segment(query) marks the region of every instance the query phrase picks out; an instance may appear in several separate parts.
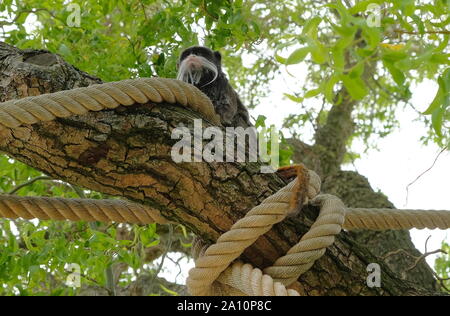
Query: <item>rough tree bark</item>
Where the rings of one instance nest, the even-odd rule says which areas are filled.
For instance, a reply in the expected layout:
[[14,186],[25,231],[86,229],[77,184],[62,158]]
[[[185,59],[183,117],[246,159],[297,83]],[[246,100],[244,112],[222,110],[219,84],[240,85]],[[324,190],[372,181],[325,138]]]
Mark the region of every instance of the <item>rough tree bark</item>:
[[[53,177],[93,190],[143,203],[159,210],[166,218],[183,224],[206,240],[212,242],[250,209],[285,185],[284,181],[273,174],[259,174],[259,164],[219,163],[174,163],[170,155],[171,147],[175,142],[171,137],[171,129],[181,125],[193,129],[193,118],[200,118],[196,113],[174,105],[164,104],[158,105],[152,103],[100,112],[21,127],[11,131],[2,132],[0,136],[0,150],[13,157]],[[357,243],[350,234],[343,232],[336,242],[312,268],[300,278],[302,295],[436,295],[425,283],[404,281],[382,261],[371,253],[370,247]],[[59,57],[44,51],[23,51],[0,43],[0,87],[2,94],[2,101],[93,84],[100,81],[67,64]],[[244,253],[243,260],[262,268],[269,265],[277,258],[285,253],[308,229],[319,211],[314,208],[304,208],[298,216],[275,226],[273,230],[259,240]],[[369,288],[366,284],[366,266],[371,263],[379,263],[382,268],[382,288]]]

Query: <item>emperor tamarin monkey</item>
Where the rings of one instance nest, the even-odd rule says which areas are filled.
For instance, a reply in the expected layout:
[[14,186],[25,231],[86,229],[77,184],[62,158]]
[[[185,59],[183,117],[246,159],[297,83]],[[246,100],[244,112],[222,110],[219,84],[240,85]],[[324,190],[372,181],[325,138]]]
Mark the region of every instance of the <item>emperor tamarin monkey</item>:
[[245,128],[252,126],[249,120],[249,114],[235,90],[230,85],[228,80],[222,70],[222,57],[219,52],[215,52],[208,48],[199,46],[194,46],[183,51],[179,59],[178,66],[178,74],[177,79],[193,84],[209,97],[214,105],[216,112],[220,115],[222,123],[226,126],[240,126]]

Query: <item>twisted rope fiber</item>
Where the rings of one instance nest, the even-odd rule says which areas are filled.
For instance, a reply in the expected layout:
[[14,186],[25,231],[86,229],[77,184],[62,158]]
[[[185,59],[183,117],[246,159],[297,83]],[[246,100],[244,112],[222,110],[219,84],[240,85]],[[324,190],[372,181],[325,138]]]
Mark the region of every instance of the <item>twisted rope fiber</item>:
[[[136,224],[167,223],[157,210],[143,205],[120,200],[105,200],[73,199],[38,197],[23,197],[11,195],[0,195],[0,217],[4,218],[15,219],[19,218],[28,219],[55,220],[88,221],[110,222]],[[444,230],[450,228],[450,211],[422,210],[372,209],[347,208],[345,221],[342,227],[346,230],[356,230],[360,229],[379,230],[422,229],[439,229]],[[312,201],[319,203],[322,199],[317,198]],[[338,199],[330,195],[329,199]]]
[[222,292],[228,295],[267,296],[299,296],[299,293],[295,290],[286,288],[283,284],[277,282],[270,276],[263,273],[259,268],[254,268],[249,264],[244,264],[238,261],[233,263],[231,266],[222,273],[214,284],[215,286],[212,292],[216,295]]
[[279,282],[287,286],[296,281],[300,276],[311,268],[315,261],[322,257],[328,247],[334,244],[335,236],[341,232],[343,223],[345,222],[346,210],[345,205],[338,198],[331,195],[318,195],[311,203],[321,206],[321,210],[317,219],[310,229],[301,239],[296,245],[291,248],[285,256],[279,258],[272,266],[265,269],[264,272],[274,278],[274,282]]
[[363,229],[376,230],[391,230],[410,229],[414,228],[419,229],[439,229],[444,230],[450,228],[450,211],[424,210],[409,210],[387,209],[376,209],[348,208],[345,221],[343,228],[347,230]]
[[142,78],[94,85],[87,87],[36,96],[0,103],[0,125],[9,128],[15,128],[25,124],[29,124],[77,115],[85,114],[90,111],[97,111],[116,108],[121,105],[130,106],[137,103],[144,104],[149,102],[160,103],[164,102],[183,105],[199,113],[216,125],[220,125],[220,117],[216,114],[210,99],[194,86],[178,80],[162,78]]
[[43,197],[23,197],[8,195],[0,195],[0,217],[13,219],[22,218],[26,219],[55,220],[85,221],[90,222],[98,221],[107,223],[111,222],[136,224],[167,223],[157,210],[148,207],[144,205],[132,203],[122,200],[104,200],[82,199],[49,198]]
[[[219,275],[227,269],[233,261],[239,257],[242,253],[262,235],[266,233],[272,228],[274,224],[281,222],[292,210],[295,206],[292,205],[292,196],[297,194],[299,183],[299,177],[247,213],[246,216],[233,225],[229,231],[220,236],[216,243],[210,246],[196,262],[196,266],[189,273],[189,277],[186,283],[189,291],[193,295],[210,295],[217,291],[217,286],[213,285]],[[255,276],[250,291],[246,292],[247,295],[260,295],[264,293],[272,293],[279,292],[283,286],[259,272],[256,268],[253,272]],[[314,172],[306,170],[309,174],[310,184],[301,183],[300,185],[307,185],[308,189],[306,198],[303,199],[305,204],[310,199],[315,197],[320,192],[320,178]],[[237,286],[236,280],[246,281],[242,279],[234,277],[238,272],[225,274],[231,279],[223,283],[231,283],[235,287],[249,290],[247,286]],[[278,290],[274,290],[276,286]]]

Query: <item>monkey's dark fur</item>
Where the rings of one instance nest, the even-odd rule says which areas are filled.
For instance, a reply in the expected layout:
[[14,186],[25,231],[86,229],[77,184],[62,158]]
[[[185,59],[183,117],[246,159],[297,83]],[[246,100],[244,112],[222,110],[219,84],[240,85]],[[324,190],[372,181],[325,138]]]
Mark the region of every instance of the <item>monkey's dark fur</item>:
[[214,81],[215,74],[209,69],[202,67],[202,74],[199,82],[187,82],[192,83],[210,98],[214,106],[216,111],[220,115],[223,126],[240,126],[245,128],[252,126],[249,119],[248,111],[242,103],[236,91],[232,88],[228,80],[222,70],[222,57],[219,52],[215,52],[208,48],[199,46],[194,46],[183,51],[179,60],[179,66],[191,55],[203,57],[214,64],[217,68],[217,77]]

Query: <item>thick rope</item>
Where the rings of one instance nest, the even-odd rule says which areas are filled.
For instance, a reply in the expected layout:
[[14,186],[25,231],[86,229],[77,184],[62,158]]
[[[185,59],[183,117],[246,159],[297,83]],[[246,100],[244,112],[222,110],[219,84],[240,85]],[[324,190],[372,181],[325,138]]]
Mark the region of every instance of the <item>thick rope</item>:
[[[22,197],[11,195],[0,195],[0,217],[12,219],[22,218],[27,219],[83,221],[94,221],[139,224],[160,223],[167,222],[157,210],[138,204],[116,200],[65,199],[61,198],[31,197]],[[346,208],[345,221],[342,227],[346,230],[356,230],[360,229],[377,230],[426,229],[439,229],[444,230],[450,228],[450,212],[433,210],[364,209],[360,208]],[[340,204],[336,197],[329,196],[336,204]],[[312,201],[317,203],[324,200],[318,198]],[[131,215],[130,211],[139,214],[135,216]],[[142,218],[141,213],[146,215]]]
[[343,203],[337,198],[331,195],[320,195],[311,202],[321,206],[321,210],[319,215],[315,222],[307,233],[301,238],[300,242],[290,249],[286,255],[277,259],[273,266],[265,269],[264,272],[270,275],[277,282],[283,283],[285,285],[289,285],[296,281],[300,275],[309,270],[317,259],[321,258],[324,254],[327,248],[333,244],[335,240],[335,236],[341,232],[343,224],[345,220],[346,209]]
[[210,99],[194,86],[178,80],[159,78],[139,78],[141,79],[128,80],[94,85],[87,87],[36,96],[0,103],[0,125],[9,128],[15,128],[25,124],[32,124],[44,121],[50,121],[56,118],[63,118],[75,115],[81,115],[91,111],[99,111],[105,109],[112,109],[121,105],[130,106],[137,103],[144,104],[149,102],[160,103],[165,102],[173,104],[179,104],[198,112],[214,124],[220,125],[220,117],[216,114]]
[[[271,267],[267,268],[263,272],[249,265],[244,266],[240,263],[230,264],[250,245],[276,223],[280,221],[279,216],[285,217],[293,206],[287,202],[299,191],[299,181],[302,177],[298,175],[297,179],[253,209],[241,220],[234,225],[231,230],[220,237],[216,243],[205,250],[197,243],[196,248],[201,257],[196,260],[196,266],[189,273],[187,284],[189,292],[193,295],[262,295],[298,295],[299,293],[286,287],[292,284],[304,273],[310,269],[316,260],[323,256],[327,248],[335,242],[335,236],[341,232],[343,226],[347,229],[355,229],[366,228],[379,230],[384,229],[403,229],[407,227],[450,229],[450,212],[440,211],[413,211],[407,217],[408,211],[390,210],[370,210],[352,209],[347,212],[351,214],[346,221],[347,209],[340,199],[331,195],[320,195],[313,199],[312,203],[320,206],[321,210],[317,219],[308,232],[301,238],[300,242],[290,249],[286,255],[278,259]],[[320,188],[314,192],[309,186],[308,191],[308,200],[312,198],[319,192]],[[310,171],[312,181],[318,176]],[[257,226],[256,221],[263,223],[263,227]],[[263,220],[259,221],[254,215],[259,215]]]
[[27,219],[54,220],[68,220],[72,221],[103,222],[107,223],[111,222],[137,224],[145,224],[158,223],[162,224],[169,223],[160,214],[158,210],[142,205],[120,200],[65,199],[61,198],[31,197],[23,197],[8,195],[0,195],[0,217],[12,219],[22,218]]
[[413,228],[420,229],[439,229],[444,230],[450,228],[450,211],[422,210],[409,210],[387,209],[373,209],[349,208],[347,212],[345,222],[343,228],[347,230],[363,229],[376,230],[395,230],[406,229],[408,230]]
[[[292,196],[297,194],[298,190],[298,179],[296,179],[247,213],[245,217],[241,219],[231,227],[229,231],[220,236],[214,245],[212,245],[205,251],[203,255],[196,260],[196,267],[190,270],[187,284],[189,292],[193,295],[212,295],[214,291],[213,283],[230,265],[237,258],[262,235],[269,231],[274,225],[282,221],[288,214],[292,212]],[[308,186],[307,199],[313,199],[320,191],[320,179],[314,172],[310,172],[310,185]]]
[[[116,200],[65,199],[61,198],[31,197],[22,197],[11,195],[0,195],[0,217],[12,219],[22,218],[27,219],[56,220],[87,221],[113,222],[120,223],[143,224],[167,222],[157,210],[138,204]],[[422,210],[374,209],[346,208],[346,216],[343,226],[344,230],[352,230],[365,229],[374,230],[429,229],[439,229],[444,230],[450,228],[450,211]],[[146,214],[145,217],[128,215],[132,212]],[[320,198],[312,201],[319,202]],[[337,201],[335,197],[332,198]]]
[[238,294],[249,296],[299,296],[298,292],[292,289],[288,289],[282,284],[276,281],[270,276],[263,273],[259,268],[254,268],[249,264],[244,264],[241,262],[234,262],[231,267],[221,274],[217,280],[216,288],[212,291],[217,295],[223,285],[227,286],[224,292],[230,292],[230,288],[237,292],[231,293],[234,295],[240,295]]

